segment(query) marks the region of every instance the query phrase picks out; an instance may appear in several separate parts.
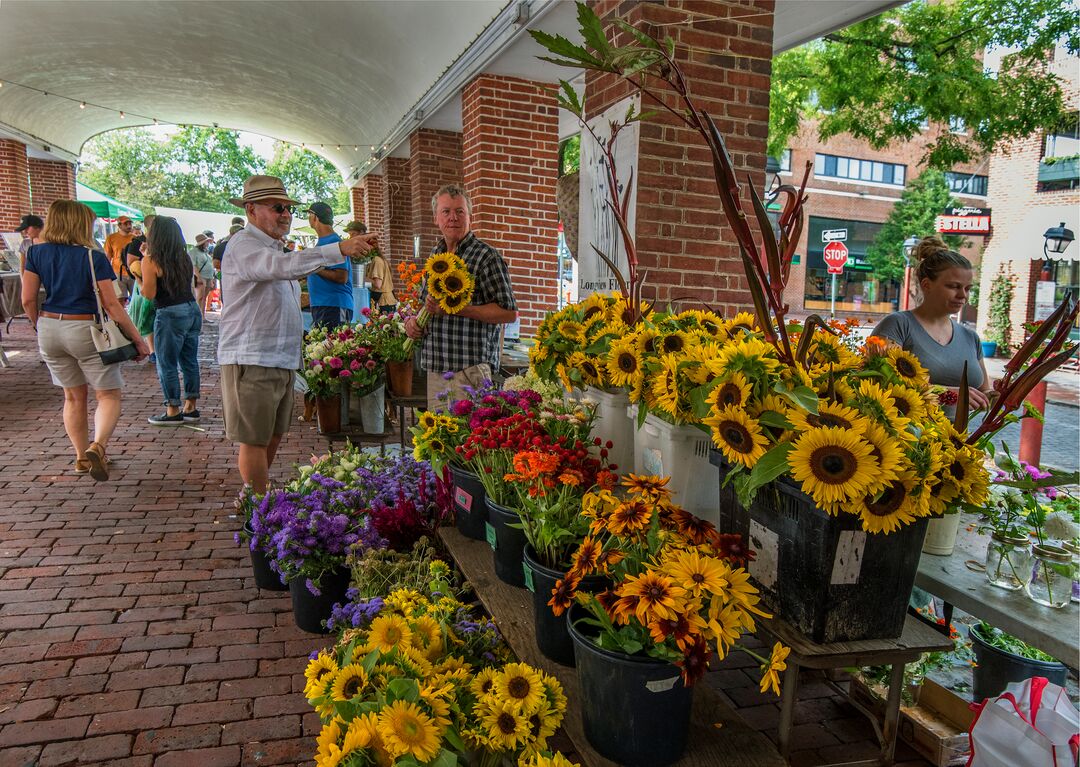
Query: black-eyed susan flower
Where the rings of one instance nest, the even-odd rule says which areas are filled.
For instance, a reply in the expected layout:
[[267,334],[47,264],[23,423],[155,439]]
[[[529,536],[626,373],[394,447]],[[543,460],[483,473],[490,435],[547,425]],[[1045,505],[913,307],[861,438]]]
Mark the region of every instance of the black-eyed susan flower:
[[731,570],[723,562],[711,556],[703,556],[699,551],[688,549],[679,552],[664,564],[663,571],[670,576],[691,595],[695,596],[723,594],[728,585],[727,575]]
[[636,576],[627,576],[623,583],[617,590],[621,597],[614,607],[615,617],[623,621],[632,613],[643,625],[657,618],[672,618],[677,614],[686,590],[674,582],[674,579],[651,570]]
[[801,483],[803,490],[814,498],[821,506],[844,502],[857,497],[866,490],[873,480],[877,467],[870,444],[864,439],[861,432],[835,428],[812,428],[795,438],[788,460],[792,477]]
[[772,688],[775,695],[779,695],[779,673],[787,669],[786,659],[791,649],[778,642],[774,645],[770,658],[761,666],[762,676],[760,690],[763,693]]

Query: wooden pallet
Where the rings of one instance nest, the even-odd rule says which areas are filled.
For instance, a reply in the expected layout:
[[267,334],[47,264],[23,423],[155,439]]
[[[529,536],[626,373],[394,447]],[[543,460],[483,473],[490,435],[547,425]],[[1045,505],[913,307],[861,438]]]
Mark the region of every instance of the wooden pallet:
[[[538,649],[535,637],[531,592],[513,587],[498,580],[494,573],[491,549],[486,542],[467,539],[454,528],[443,528],[439,533],[449,553],[496,623],[510,647],[521,661],[543,669],[560,681],[569,702],[562,727],[577,752],[577,757],[588,767],[618,767],[615,763],[602,757],[593,750],[584,735],[580,704],[581,694],[575,669],[560,665],[544,657]],[[785,767],[786,763],[768,738],[748,727],[718,695],[703,683],[696,687],[687,750],[677,765],[699,767]]]

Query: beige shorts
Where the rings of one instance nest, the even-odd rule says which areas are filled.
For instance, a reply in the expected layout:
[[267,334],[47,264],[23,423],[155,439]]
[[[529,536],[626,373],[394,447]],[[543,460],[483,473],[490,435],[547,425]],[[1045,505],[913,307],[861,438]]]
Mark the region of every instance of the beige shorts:
[[[451,402],[466,397],[465,386],[478,387],[485,381],[492,378],[491,366],[486,363],[481,363],[455,373],[452,379],[448,380],[444,379],[443,375],[429,371],[427,377],[427,397],[429,410],[447,410]],[[449,397],[442,396],[448,391],[450,392]]]
[[64,388],[73,388],[88,384],[96,391],[121,389],[124,384],[119,364],[103,365],[90,334],[91,320],[63,320],[46,317],[39,317],[37,328],[39,350],[49,369],[53,383]]
[[292,421],[294,370],[248,365],[221,364],[221,381],[223,408],[226,436],[231,441],[247,445],[266,446],[273,436],[279,436],[288,432]]

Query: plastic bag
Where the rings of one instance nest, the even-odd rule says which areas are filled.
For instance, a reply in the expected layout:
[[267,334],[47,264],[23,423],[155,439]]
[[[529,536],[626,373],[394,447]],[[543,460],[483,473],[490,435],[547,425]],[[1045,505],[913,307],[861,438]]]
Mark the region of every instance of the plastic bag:
[[977,706],[977,713],[970,732],[971,752],[968,767],[1074,767],[1080,747],[1080,714],[1070,701],[1064,689],[1042,677],[1035,677],[1021,682],[1010,683],[1001,695],[986,700]]

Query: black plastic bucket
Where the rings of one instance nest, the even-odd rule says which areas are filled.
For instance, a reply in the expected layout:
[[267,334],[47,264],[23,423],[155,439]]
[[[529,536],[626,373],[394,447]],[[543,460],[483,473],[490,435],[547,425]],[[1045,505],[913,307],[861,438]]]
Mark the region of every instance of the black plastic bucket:
[[[527,546],[524,552],[524,562],[526,586],[532,593],[534,612],[534,623],[537,645],[544,656],[562,665],[573,667],[575,663],[574,645],[568,630],[566,613],[556,616],[548,603],[557,581],[565,576],[564,571],[554,570],[539,563],[531,546]],[[582,579],[577,591],[584,593],[595,593],[607,587],[610,582],[606,576],[593,575]]]
[[486,540],[486,525],[488,514],[485,501],[486,495],[483,485],[474,474],[452,466],[448,468],[454,481],[454,502],[456,525],[460,533],[465,537],[476,540]]
[[587,634],[588,625],[577,626],[576,622],[589,614],[581,606],[573,605],[568,614],[569,631],[573,639],[581,692],[581,704],[585,736],[599,754],[625,767],[661,767],[678,761],[686,748],[692,704],[693,689],[683,686],[679,668],[669,662],[611,652],[598,648]]
[[330,617],[334,603],[346,603],[346,592],[350,584],[351,572],[348,567],[342,567],[322,577],[318,596],[311,593],[307,587],[305,578],[298,577],[289,581],[289,590],[291,595],[294,621],[299,628],[309,633],[320,634],[330,633],[322,624]]
[[1064,687],[1068,667],[1056,661],[1050,662],[1031,659],[991,646],[979,631],[979,626],[975,625],[968,629],[976,661],[976,666],[973,671],[973,696],[976,703],[998,695],[1003,692],[1009,683],[1022,681],[1035,677],[1044,677],[1051,682]]
[[[279,574],[270,567],[270,559],[261,548],[251,549],[250,541],[244,544],[248,546],[256,588],[273,591],[288,591],[289,587],[281,581]],[[244,529],[249,538],[253,536],[253,532],[250,527],[250,523],[245,523]]]
[[486,525],[486,535],[488,542],[492,547],[495,572],[500,581],[519,588],[525,588],[525,579],[523,565],[524,551],[528,542],[516,510],[497,504],[487,497],[485,500],[488,512],[488,521]]

